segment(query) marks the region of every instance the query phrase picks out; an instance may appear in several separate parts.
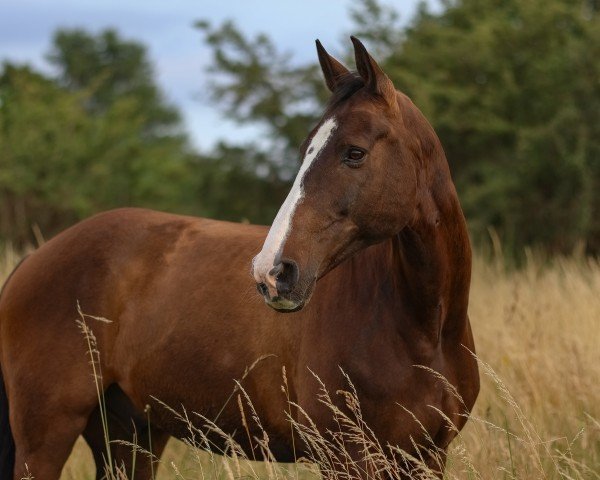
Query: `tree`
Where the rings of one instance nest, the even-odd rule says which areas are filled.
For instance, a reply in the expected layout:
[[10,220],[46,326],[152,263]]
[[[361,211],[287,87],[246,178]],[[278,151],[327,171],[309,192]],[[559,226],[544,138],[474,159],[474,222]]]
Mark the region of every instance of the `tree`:
[[163,136],[167,133],[181,133],[180,113],[172,106],[165,102],[154,78],[154,72],[148,59],[145,46],[140,43],[123,39],[116,31],[109,29],[94,35],[79,29],[59,30],[55,33],[52,46],[47,58],[58,71],[58,83],[70,91],[89,91],[89,96],[86,108],[91,114],[101,114],[124,97],[135,103],[136,113],[144,116],[144,126],[151,135]]
[[1,206],[0,237],[20,244],[32,240],[32,226],[36,224],[44,235],[50,236],[78,220],[98,211],[126,205],[193,211],[193,185],[190,179],[193,158],[188,149],[177,111],[164,102],[153,80],[144,48],[139,44],[122,40],[115,32],[108,31],[95,36],[76,30],[58,32],[51,55],[52,61],[58,69],[59,78],[48,78],[28,68],[5,64],[0,73],[0,188]]
[[279,176],[279,169],[273,165],[268,155],[251,145],[231,146],[221,142],[210,155],[197,156],[191,174],[194,184],[194,197],[198,206],[195,211],[198,215],[226,220],[268,224],[272,222],[289,189],[289,182]]
[[[597,3],[578,0],[507,0],[446,0],[440,13],[430,13],[424,3],[405,30],[399,29],[395,10],[374,0],[359,0],[351,12],[356,31],[380,54],[379,59],[398,87],[409,94],[433,124],[442,140],[475,238],[485,238],[489,227],[495,228],[513,252],[520,252],[524,246],[541,246],[551,251],[567,253],[584,241],[589,252],[600,253],[600,62],[600,29]],[[284,179],[294,163],[294,153],[316,119],[325,94],[316,64],[296,66],[264,35],[246,39],[231,22],[215,27],[203,21],[199,25],[213,51],[211,91],[215,99],[226,104],[225,113],[236,121],[258,123],[266,127],[272,142],[264,151],[267,161],[284,172],[280,177]]]
[[569,252],[581,241],[587,242],[589,252],[600,252],[600,189],[600,83],[600,65],[597,61],[600,50],[600,20],[591,3],[573,0],[530,1],[461,0],[445,3],[445,10],[437,16],[422,10],[405,34],[404,40],[385,62],[398,83],[432,120],[445,146],[472,227],[479,235],[489,226],[496,228],[509,246],[541,245],[552,251]]
[[[230,219],[270,223],[300,162],[297,153],[304,138],[315,124],[328,94],[316,62],[296,64],[287,52],[281,52],[265,34],[246,38],[231,21],[216,26],[203,21],[197,23],[213,53],[209,92],[230,120],[259,125],[265,133],[259,142],[243,145],[221,144],[207,155],[190,152],[177,110],[164,101],[142,44],[124,39],[111,29],[94,36],[82,30],[58,31],[48,56],[58,75],[47,77],[28,68],[5,64],[0,73],[0,238],[21,242],[31,239],[31,226],[36,223],[47,236],[96,211],[118,206],[135,205]],[[433,124],[444,145],[474,238],[486,238],[489,226],[495,228],[508,248],[518,253],[526,246],[542,246],[550,251],[568,253],[581,244],[591,253],[600,253],[600,47],[599,3],[586,0],[445,0],[440,12],[432,13],[423,5],[405,29],[400,27],[395,9],[375,0],[356,0],[352,7],[353,31],[366,40],[398,87],[409,94]],[[352,63],[349,49],[344,60]]]
[[268,148],[273,152],[271,160],[278,168],[282,177],[289,177],[297,165],[297,148],[307,135],[307,127],[316,121],[319,106],[327,97],[327,92],[320,75],[320,70],[316,64],[296,66],[290,63],[290,54],[279,52],[271,40],[264,34],[259,34],[251,39],[245,38],[233,23],[228,20],[216,28],[206,21],[200,21],[195,25],[204,32],[206,42],[213,50],[213,63],[209,70],[212,77],[208,84],[211,99],[219,105],[226,117],[240,123],[255,123],[265,129],[267,138],[270,142]]
[[[31,223],[50,224],[55,223],[55,217],[68,217],[63,205],[74,203],[70,197],[79,184],[71,188],[69,180],[57,186],[55,171],[60,172],[64,179],[68,177],[72,163],[71,159],[80,157],[82,144],[77,140],[87,125],[85,114],[80,107],[80,99],[61,90],[50,80],[26,67],[16,67],[5,63],[0,79],[0,192],[1,198],[0,231],[4,239],[20,240],[31,237]],[[45,208],[49,205],[56,205],[55,211]]]

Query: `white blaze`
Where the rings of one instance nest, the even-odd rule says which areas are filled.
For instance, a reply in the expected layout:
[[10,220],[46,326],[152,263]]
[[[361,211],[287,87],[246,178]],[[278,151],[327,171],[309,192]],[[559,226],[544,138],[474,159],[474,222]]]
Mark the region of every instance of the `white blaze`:
[[289,193],[277,214],[269,231],[261,252],[255,258],[253,262],[254,277],[257,282],[263,282],[264,278],[274,266],[274,261],[282,250],[288,235],[295,210],[304,197],[303,183],[305,175],[315,160],[326,145],[337,125],[335,118],[328,118],[319,128],[311,140],[302,164]]

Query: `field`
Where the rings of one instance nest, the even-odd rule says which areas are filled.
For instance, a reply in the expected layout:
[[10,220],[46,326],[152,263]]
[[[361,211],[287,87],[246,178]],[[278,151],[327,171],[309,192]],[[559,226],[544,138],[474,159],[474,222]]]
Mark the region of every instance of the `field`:
[[[446,478],[473,479],[600,479],[600,263],[582,258],[543,260],[531,255],[521,270],[507,270],[500,261],[475,260],[470,311],[482,373],[482,389],[471,420],[451,447]],[[311,467],[276,467],[243,461],[238,469],[237,461],[199,452],[173,439],[156,474],[158,479],[177,478],[317,478]],[[93,478],[92,455],[80,439],[63,473],[63,480]],[[4,280],[18,256],[7,250],[0,262],[0,281]]]

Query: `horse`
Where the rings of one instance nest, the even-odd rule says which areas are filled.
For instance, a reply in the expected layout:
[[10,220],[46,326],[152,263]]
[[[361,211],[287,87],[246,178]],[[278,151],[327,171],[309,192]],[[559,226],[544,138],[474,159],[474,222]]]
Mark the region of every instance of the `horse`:
[[[171,409],[185,408],[191,418],[211,419],[253,459],[265,454],[251,440],[262,435],[257,426],[243,421],[238,403],[230,400],[239,379],[269,439],[269,460],[291,462],[310,453],[309,446],[293,436],[289,415],[301,425],[305,415],[322,433],[335,430],[331,409],[318,400],[324,384],[330,391],[347,390],[350,379],[365,422],[382,445],[394,445],[412,455],[419,456],[441,476],[445,466],[419,453],[419,446],[428,444],[442,454],[464,425],[479,393],[479,376],[468,312],[471,265],[471,249],[465,220],[440,141],[426,119],[408,97],[399,91],[360,41],[352,36],[357,70],[352,72],[317,43],[318,59],[331,96],[322,117],[300,149],[302,163],[290,191],[270,227],[234,223],[133,208],[118,209],[96,215],[65,230],[26,257],[6,281],[0,296],[0,403],[0,478],[57,480],[77,438],[82,434],[92,451],[100,479],[107,454],[102,426],[108,426],[110,440],[136,441],[159,457],[170,437],[185,438],[190,432]],[[87,344],[75,320],[83,316],[92,328],[103,397],[98,396],[89,361]],[[109,445],[112,463],[132,468],[131,447],[115,441]],[[134,478],[149,478],[153,468],[152,460],[138,454]],[[366,452],[350,447],[350,457],[360,465]],[[356,478],[373,478],[373,472],[357,470]],[[281,390],[284,367],[287,394]],[[342,410],[348,405],[333,395]],[[106,319],[96,322],[85,314]]]

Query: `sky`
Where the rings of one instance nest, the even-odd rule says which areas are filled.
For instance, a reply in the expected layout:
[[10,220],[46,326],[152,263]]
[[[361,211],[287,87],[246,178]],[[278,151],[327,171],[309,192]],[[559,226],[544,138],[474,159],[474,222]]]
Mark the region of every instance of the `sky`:
[[[202,33],[193,27],[195,21],[205,19],[216,24],[228,19],[233,20],[244,33],[251,35],[266,33],[283,51],[290,52],[294,62],[304,63],[316,60],[314,41],[318,37],[332,54],[342,52],[341,45],[353,27],[348,13],[353,0],[169,0],[0,0],[0,62],[6,61],[31,64],[43,71],[51,72],[44,55],[49,51],[52,34],[56,29],[79,27],[94,32],[110,27],[115,28],[126,38],[143,42],[146,46],[160,86],[168,100],[180,108],[194,147],[207,150],[221,138],[231,141],[244,141],[261,134],[257,128],[241,127],[223,118],[217,105],[211,104],[203,94],[207,78],[205,71],[210,62],[211,51],[203,42]],[[414,12],[419,0],[388,1],[401,13],[401,20],[408,21]]]

